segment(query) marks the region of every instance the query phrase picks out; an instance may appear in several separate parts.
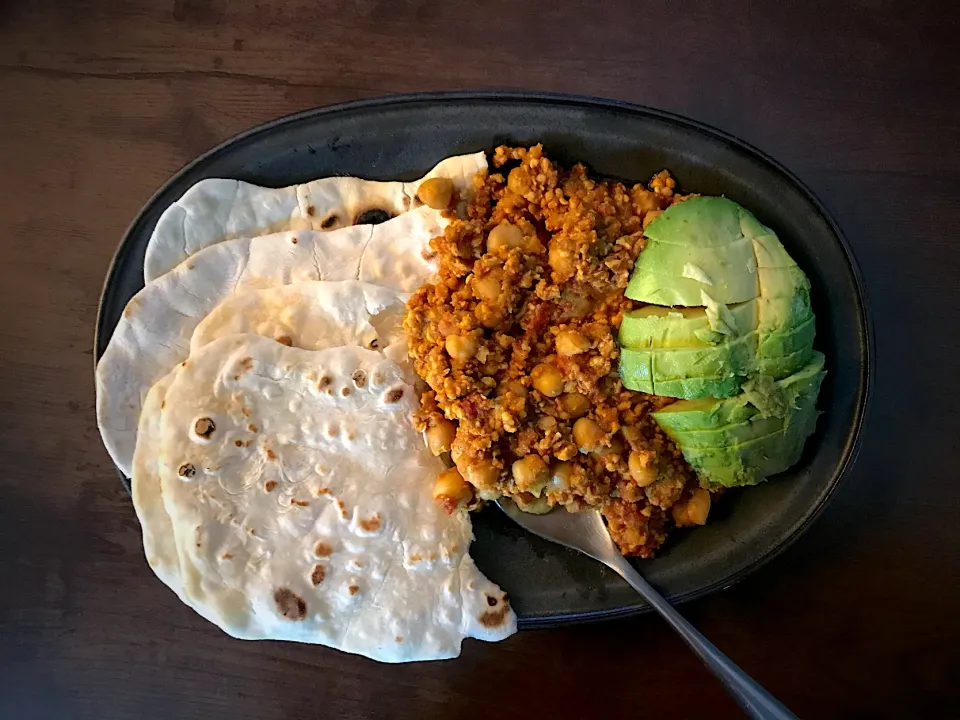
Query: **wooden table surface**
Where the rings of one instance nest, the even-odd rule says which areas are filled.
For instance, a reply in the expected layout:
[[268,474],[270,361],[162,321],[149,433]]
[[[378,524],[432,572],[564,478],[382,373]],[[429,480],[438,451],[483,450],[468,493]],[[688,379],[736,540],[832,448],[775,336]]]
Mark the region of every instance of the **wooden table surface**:
[[312,646],[233,641],[189,611],[153,577],[142,556],[137,520],[97,435],[91,349],[97,299],[110,258],[128,222],[156,188],[191,158],[240,130],[291,112],[355,98],[421,90],[502,87],[588,94],[630,100],[687,115],[743,137],[788,165],[827,203],[853,245],[868,286],[878,347],[875,392],[859,460],[835,500],[807,535],[784,555],[734,588],[683,607],[684,613],[727,653],[803,718],[960,717],[960,500],[956,370],[960,204],[960,115],[957,50],[960,15],[956,2],[808,1],[789,10],[771,2],[577,2],[341,0],[335,2],[191,0],[13,0],[0,6],[0,658],[0,718],[490,718],[589,717],[736,718],[740,711],[659,619],[649,617],[517,635],[496,646],[468,640],[460,660],[394,668]]

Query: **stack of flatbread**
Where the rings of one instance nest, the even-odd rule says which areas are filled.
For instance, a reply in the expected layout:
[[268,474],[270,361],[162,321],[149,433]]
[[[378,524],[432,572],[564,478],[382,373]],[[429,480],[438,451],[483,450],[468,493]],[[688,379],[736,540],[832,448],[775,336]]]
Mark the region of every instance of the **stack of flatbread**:
[[498,641],[515,631],[516,619],[503,592],[480,573],[468,553],[473,534],[466,512],[448,514],[432,501],[433,481],[444,465],[427,450],[411,419],[418,405],[401,325],[406,298],[435,273],[428,242],[448,223],[441,213],[416,201],[418,184],[432,177],[450,178],[462,199],[470,193],[474,174],[487,166],[483,153],[446,159],[420,181],[386,183],[339,177],[273,190],[233,180],[203,180],[163,214],[148,245],[144,287],[128,304],[97,369],[97,412],[103,441],[119,468],[130,477],[147,559],[157,576],[193,609],[234,637],[317,643],[389,662],[457,657],[464,636]]

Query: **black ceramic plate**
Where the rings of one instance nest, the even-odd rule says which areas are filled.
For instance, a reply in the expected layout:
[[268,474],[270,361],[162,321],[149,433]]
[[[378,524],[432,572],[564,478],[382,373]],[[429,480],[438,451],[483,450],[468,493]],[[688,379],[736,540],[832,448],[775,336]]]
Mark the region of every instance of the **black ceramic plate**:
[[[676,532],[655,559],[639,563],[645,575],[674,601],[688,600],[728,586],[770,559],[798,537],[825,505],[854,458],[871,376],[871,345],[862,286],[851,252],[824,208],[792,174],[757,150],[719,131],[667,113],[611,101],[557,96],[504,93],[457,93],[392,97],[324,108],[275,121],[230,140],[185,167],[150,200],[127,232],[108,273],[99,314],[95,347],[99,359],[126,302],[141,287],[145,246],[159,214],[191,185],[206,177],[228,177],[268,186],[289,185],[322,176],[345,174],[377,179],[414,179],[444,157],[509,144],[543,143],[550,158],[565,164],[583,160],[596,174],[644,183],[655,172],[668,167],[684,191],[727,196],[747,207],[776,232],[811,279],[818,331],[816,346],[826,354],[829,372],[818,404],[825,412],[799,466],[761,486],[728,494],[712,511],[709,525],[691,532]],[[525,534],[491,508],[476,517],[474,555],[481,568],[511,595],[523,628],[637,613],[648,608],[620,578],[589,559]]]

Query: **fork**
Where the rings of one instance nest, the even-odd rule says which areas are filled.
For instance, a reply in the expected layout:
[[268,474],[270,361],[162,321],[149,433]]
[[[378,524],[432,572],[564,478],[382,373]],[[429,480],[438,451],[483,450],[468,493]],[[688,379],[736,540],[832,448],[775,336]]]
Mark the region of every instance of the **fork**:
[[540,515],[522,512],[511,499],[501,498],[496,502],[504,513],[526,530],[545,539],[580,552],[604,564],[616,572],[629,584],[664,618],[723,685],[749,717],[759,720],[798,720],[791,712],[721,652],[674,609],[623,557],[615,545],[598,510],[589,509],[574,513],[559,509]]

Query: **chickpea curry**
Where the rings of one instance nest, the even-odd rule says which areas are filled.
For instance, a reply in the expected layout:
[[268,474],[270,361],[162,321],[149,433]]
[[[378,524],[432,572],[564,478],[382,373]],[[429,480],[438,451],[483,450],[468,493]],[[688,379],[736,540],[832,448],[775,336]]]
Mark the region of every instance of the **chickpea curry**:
[[[599,506],[622,553],[649,558],[665,540],[669,527],[705,523],[712,496],[650,414],[676,400],[623,388],[617,369],[619,350],[615,339],[624,312],[634,304],[623,296],[634,263],[645,246],[644,228],[665,209],[682,200],[669,173],[660,171],[646,186],[591,179],[582,164],[563,171],[536,146],[528,149],[499,147],[492,156],[492,170],[473,179],[476,192],[459,214],[449,210],[450,226],[430,243],[440,265],[437,279],[419,289],[409,301],[404,323],[415,371],[427,385],[417,420],[434,455],[449,453],[453,466],[438,476],[433,496],[450,511],[507,495],[528,512],[545,512],[558,505],[573,511]],[[452,184],[435,182],[420,188],[419,199],[434,208],[450,208],[455,199]]]

